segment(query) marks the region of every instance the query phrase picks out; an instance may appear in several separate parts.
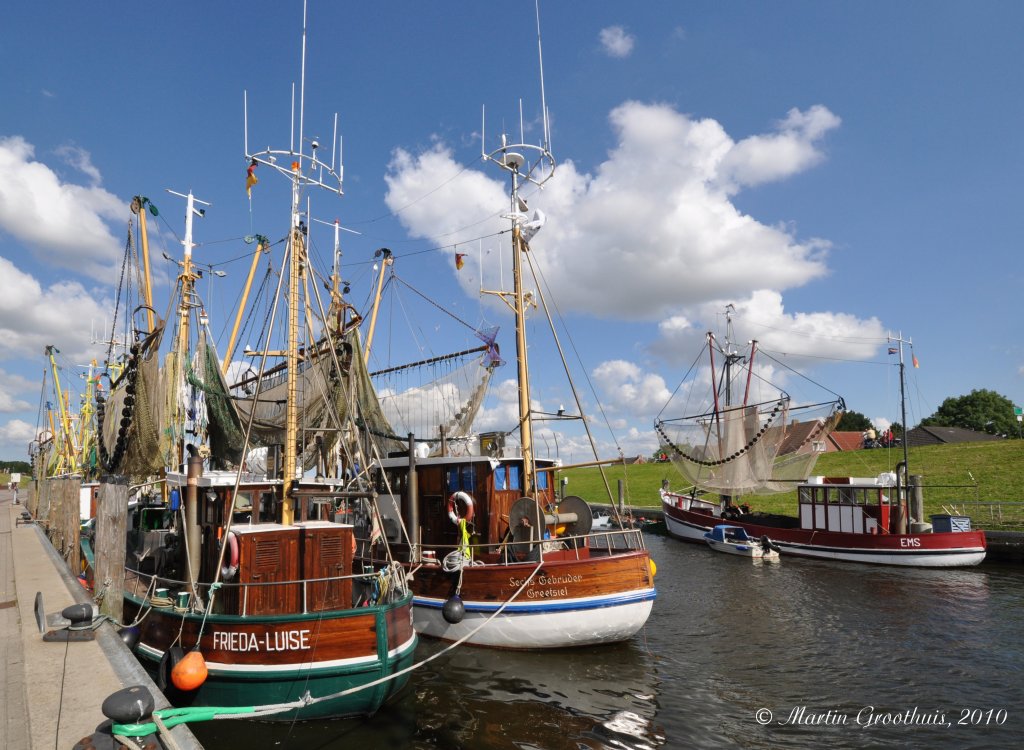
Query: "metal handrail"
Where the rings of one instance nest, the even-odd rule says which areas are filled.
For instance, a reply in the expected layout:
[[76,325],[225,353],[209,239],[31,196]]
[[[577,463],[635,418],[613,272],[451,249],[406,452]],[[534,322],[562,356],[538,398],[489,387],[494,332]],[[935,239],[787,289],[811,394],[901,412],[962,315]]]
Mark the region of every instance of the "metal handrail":
[[[549,543],[557,544],[562,543],[562,549],[570,549],[575,551],[577,559],[580,559],[580,550],[584,547],[609,551],[615,550],[632,552],[646,550],[642,529],[613,529],[608,531],[599,531],[581,535],[561,536],[548,539],[528,540],[517,542],[510,539],[499,544],[493,543],[469,544],[468,549],[473,553],[482,553],[490,555],[498,553],[503,549],[514,548],[524,545],[534,546]],[[459,550],[466,549],[466,545],[454,544],[428,544],[420,546],[443,553],[437,561],[441,562],[445,554]],[[622,538],[635,543],[623,549],[617,548],[612,544],[611,537]],[[498,559],[496,565],[522,565],[524,561]],[[603,540],[605,544],[590,545],[585,543],[589,540]],[[563,543],[579,539],[580,544],[572,545]]]
[[[358,580],[365,581],[378,575],[380,571],[357,573],[341,576],[299,579],[286,581],[269,581],[245,583],[234,583],[220,582],[216,585],[220,588],[241,589],[243,598],[241,616],[247,616],[247,612],[249,589],[253,587],[291,586],[300,585],[302,594],[302,614],[308,614],[308,586],[312,584],[346,580]],[[159,588],[173,588],[190,591],[193,585],[188,582],[146,573],[126,567],[124,571],[135,576],[135,584],[132,592],[133,596],[139,596],[139,584],[144,580],[148,581],[145,589],[147,597],[150,591]],[[208,592],[215,585],[211,582],[196,582],[196,588]]]

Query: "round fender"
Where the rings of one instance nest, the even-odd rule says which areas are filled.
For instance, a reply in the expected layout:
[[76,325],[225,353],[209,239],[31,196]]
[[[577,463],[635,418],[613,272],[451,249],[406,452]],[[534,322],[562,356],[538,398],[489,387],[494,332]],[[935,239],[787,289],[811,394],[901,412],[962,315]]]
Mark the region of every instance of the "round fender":
[[464,605],[461,599],[458,595],[454,595],[444,602],[442,609],[442,614],[445,620],[451,624],[457,624],[463,620],[465,613]]
[[[463,491],[457,491],[448,498],[447,505],[447,510],[448,516],[454,525],[458,525],[463,520],[467,522],[471,521],[474,515],[474,500],[469,494]],[[460,502],[464,510],[464,515],[460,515]]]
[[237,573],[239,562],[239,545],[237,535],[232,531],[227,534],[228,554],[226,563],[222,566],[221,573],[222,577],[225,581],[233,579]]
[[187,692],[195,690],[204,683],[208,675],[208,670],[203,656],[197,649],[187,653],[171,671],[171,679],[174,686],[183,691]]
[[178,645],[174,645],[165,651],[157,669],[156,682],[160,690],[166,694],[169,688],[174,688],[171,676],[173,670],[184,657],[184,650]]

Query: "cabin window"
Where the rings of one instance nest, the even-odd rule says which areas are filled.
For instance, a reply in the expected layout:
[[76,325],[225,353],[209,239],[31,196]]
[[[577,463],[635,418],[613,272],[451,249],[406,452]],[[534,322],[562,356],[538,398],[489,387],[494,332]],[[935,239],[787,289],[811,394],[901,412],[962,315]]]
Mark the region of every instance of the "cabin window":
[[275,497],[273,491],[263,491],[260,496],[259,512],[258,517],[260,521],[271,522],[275,520]]
[[384,481],[385,478],[383,473],[379,473],[377,477],[376,490],[381,494],[389,494],[400,495],[405,494],[408,476],[408,471],[389,471],[386,478],[387,482]]
[[521,490],[520,467],[517,465],[501,465],[494,471],[494,485],[496,490]]
[[537,486],[539,490],[545,490],[548,488],[549,478],[549,472],[538,472],[537,477]]
[[449,493],[462,490],[472,493],[476,490],[476,481],[474,467],[470,464],[446,470],[446,476],[447,488]]
[[495,487],[500,490],[522,490],[522,482],[519,477],[520,475],[519,467],[513,464],[507,464],[503,466],[499,466],[497,471],[495,471]]

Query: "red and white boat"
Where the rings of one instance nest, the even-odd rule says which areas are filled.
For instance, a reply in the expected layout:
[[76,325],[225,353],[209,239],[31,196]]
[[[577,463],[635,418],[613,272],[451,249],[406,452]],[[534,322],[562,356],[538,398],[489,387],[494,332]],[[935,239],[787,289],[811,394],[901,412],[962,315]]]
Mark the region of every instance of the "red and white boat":
[[[705,544],[705,534],[723,522],[739,526],[751,537],[768,536],[786,555],[845,561],[908,566],[943,567],[978,565],[986,555],[985,533],[971,530],[969,518],[944,516],[939,528],[923,521],[923,503],[917,498],[910,513],[906,448],[900,474],[885,473],[876,478],[807,477],[846,405],[841,401],[794,407],[784,390],[766,392],[762,373],[772,368],[755,368],[756,340],[746,354],[733,347],[732,309],[729,305],[724,346],[707,333],[711,380],[709,394],[689,416],[659,419],[655,425],[663,450],[693,487],[686,492],[660,491],[667,533],[680,539]],[[797,486],[797,517],[749,513],[735,503],[741,496],[790,491]],[[895,337],[891,342],[899,342],[901,392],[903,388],[903,340]],[[676,391],[700,398],[696,386]],[[724,365],[719,373],[715,368],[716,352]],[[699,496],[702,491],[717,496],[714,502]]]
[[665,523],[669,534],[682,540],[705,544],[705,533],[724,522],[743,528],[750,537],[769,536],[785,555],[890,565],[936,567],[970,566],[980,563],[986,555],[985,532],[970,529],[969,518],[950,517],[951,531],[935,531],[931,524],[911,524],[910,533],[899,533],[906,524],[905,506],[898,501],[895,474],[883,474],[879,479],[814,477],[798,487],[799,517],[791,517],[744,513],[730,506],[729,510],[701,498],[662,490],[661,495]]

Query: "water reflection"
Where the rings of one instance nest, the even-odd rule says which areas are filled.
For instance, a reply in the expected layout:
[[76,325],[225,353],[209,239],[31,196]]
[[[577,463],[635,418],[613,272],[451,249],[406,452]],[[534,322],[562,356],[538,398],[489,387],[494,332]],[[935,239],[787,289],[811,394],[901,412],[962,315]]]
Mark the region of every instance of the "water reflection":
[[[648,750],[664,745],[665,737],[655,719],[659,709],[655,657],[644,650],[642,640],[629,643],[545,653],[502,651],[466,647],[453,650],[417,671],[401,698],[367,721],[336,721],[282,726],[249,722],[228,722],[195,726],[201,742],[207,747],[284,747],[325,748],[358,746],[408,748],[630,748]],[[424,640],[416,655],[422,659],[442,649],[444,645]]]
[[[784,558],[779,564],[761,565],[669,539],[648,538],[658,569],[658,597],[646,628],[626,644],[550,653],[528,653],[459,648],[416,672],[402,697],[369,720],[281,726],[248,722],[224,722],[198,727],[204,746],[214,748],[441,748],[457,750],[713,748],[1011,747],[1024,740],[1024,717],[1015,714],[1024,701],[1024,568],[988,566],[954,570],[913,570]],[[872,707],[875,712],[944,711],[953,726],[858,726],[858,713]],[[1001,726],[956,725],[963,709],[1009,709],[1010,716]],[[808,713],[832,711],[848,723],[810,725],[786,719],[801,707]],[[425,641],[419,648],[420,659],[437,652],[443,645]],[[759,708],[772,711],[773,720],[763,726],[754,718]]]

